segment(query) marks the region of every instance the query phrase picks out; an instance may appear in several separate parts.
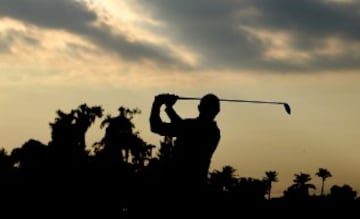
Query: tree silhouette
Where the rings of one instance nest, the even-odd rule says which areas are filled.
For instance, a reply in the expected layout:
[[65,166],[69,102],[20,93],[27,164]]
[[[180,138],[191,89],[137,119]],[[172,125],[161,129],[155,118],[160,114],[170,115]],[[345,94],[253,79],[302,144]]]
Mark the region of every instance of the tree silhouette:
[[11,158],[8,154],[6,150],[3,148],[1,148],[0,151],[0,185],[6,185],[10,184],[10,177],[11,171],[13,167],[13,162]]
[[11,154],[12,160],[17,167],[28,172],[34,173],[34,171],[37,171],[47,165],[47,161],[46,163],[48,153],[47,152],[47,146],[42,143],[39,141],[32,139],[30,139],[21,146],[23,147],[13,149]]
[[269,201],[271,198],[271,192],[272,186],[272,182],[278,182],[278,173],[275,171],[266,171],[265,174],[266,175],[263,179],[264,183],[265,181],[267,191],[268,199]]
[[49,123],[52,130],[51,135],[52,139],[49,145],[59,152],[61,151],[65,153],[76,152],[82,152],[86,149],[85,136],[86,132],[91,125],[97,117],[102,118],[103,109],[99,106],[88,107],[87,104],[81,104],[77,109],[73,110],[69,113],[65,113],[59,109],[57,112],[57,117],[53,123]]
[[152,152],[155,147],[155,146],[151,144],[147,144],[143,139],[141,139],[137,132],[131,136],[130,141],[131,143],[129,144],[132,157],[131,161],[137,168],[141,168],[145,166],[149,161],[152,157]]
[[148,164],[144,170],[145,180],[148,185],[149,190],[157,191],[161,191],[165,188],[169,186],[168,181],[168,177],[169,168],[172,157],[172,152],[174,145],[174,139],[168,136],[164,136],[163,140],[160,141],[160,147],[157,152],[155,157],[151,157]]
[[265,200],[266,190],[266,185],[263,180],[256,179],[251,177],[240,177],[237,184],[236,185],[234,192],[239,199],[243,202],[244,201],[261,201]]
[[95,152],[102,155],[107,157],[112,160],[119,160],[120,162],[129,163],[134,162],[139,164],[143,164],[145,160],[151,156],[152,146],[147,144],[138,136],[139,133],[134,131],[135,127],[131,120],[132,120],[134,115],[142,112],[138,108],[132,109],[126,108],[121,106],[119,109],[119,115],[114,117],[109,115],[101,122],[100,128],[106,127],[105,134],[101,141],[94,144]]
[[235,187],[237,182],[237,178],[235,176],[236,169],[228,165],[223,167],[221,171],[217,170],[210,172],[209,177],[209,181],[211,188],[215,190],[215,191],[224,192],[228,192],[233,191]]
[[284,196],[288,198],[295,199],[299,199],[303,200],[309,198],[309,191],[310,189],[314,189],[316,188],[314,184],[308,183],[308,182],[312,180],[311,176],[308,174],[300,172],[300,174],[294,174],[295,178],[293,181],[295,183],[289,187],[284,193]]
[[331,174],[327,169],[323,168],[319,168],[318,173],[317,171],[316,176],[320,177],[322,180],[321,188],[321,192],[320,195],[323,196],[324,194],[324,184],[326,179],[333,176]]
[[157,154],[158,158],[161,160],[167,161],[172,158],[172,154],[174,146],[174,138],[170,136],[164,136],[163,141],[160,142],[160,146],[159,150]]
[[[311,175],[304,173],[294,174],[295,178],[282,197],[276,198],[271,197],[272,182],[278,182],[278,173],[274,171],[266,171],[263,180],[247,177],[236,177],[234,168],[228,165],[209,173],[204,189],[198,189],[197,183],[186,178],[189,174],[178,175],[171,167],[171,161],[174,157],[174,137],[164,136],[157,154],[153,157],[152,153],[155,146],[147,143],[141,138],[132,121],[134,115],[141,112],[137,109],[119,108],[119,115],[115,117],[107,116],[101,123],[102,128],[106,127],[105,134],[101,141],[96,145],[94,154],[89,153],[86,149],[85,135],[88,129],[96,119],[102,116],[103,109],[98,106],[91,107],[83,104],[67,113],[58,109],[54,123],[50,123],[51,131],[51,140],[48,146],[37,140],[31,139],[8,153],[5,149],[0,149],[0,173],[1,199],[9,203],[17,203],[20,210],[23,206],[30,206],[34,196],[38,198],[36,209],[43,210],[39,206],[47,207],[51,205],[62,212],[71,213],[97,212],[102,215],[109,214],[125,218],[155,217],[188,216],[188,214],[201,213],[203,217],[212,216],[219,212],[223,218],[237,213],[240,206],[242,213],[260,214],[267,214],[271,211],[281,213],[284,208],[291,210],[298,210],[299,205],[291,200],[302,201],[301,210],[297,212],[300,216],[307,216],[311,211],[327,216],[335,212],[348,213],[357,210],[360,202],[360,198],[356,199],[357,193],[352,187],[346,184],[342,186],[336,185],[332,186],[328,195],[324,195],[324,184],[327,178],[332,177],[330,172],[324,168],[319,168],[315,175],[322,179],[321,196],[310,196],[309,191],[316,188],[311,182]],[[186,170],[193,171],[195,165],[187,163]],[[94,206],[91,210],[79,206],[79,203],[85,206]],[[256,202],[256,212],[251,211]],[[345,209],[341,206],[346,202]]]
[[352,189],[352,187],[346,184],[342,186],[335,185],[331,187],[330,192],[330,199],[337,201],[351,201],[355,199],[357,195],[357,192]]

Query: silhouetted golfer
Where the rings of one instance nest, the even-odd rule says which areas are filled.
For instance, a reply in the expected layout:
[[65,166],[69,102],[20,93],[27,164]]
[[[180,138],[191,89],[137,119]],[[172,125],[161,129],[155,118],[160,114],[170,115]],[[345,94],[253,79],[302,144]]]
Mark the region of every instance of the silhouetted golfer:
[[[220,109],[219,99],[214,94],[208,94],[203,97],[198,106],[199,114],[197,118],[182,119],[175,111],[173,107],[179,96],[168,94],[160,94],[155,97],[152,107],[150,122],[151,130],[159,135],[166,136],[176,137],[175,143],[172,156],[172,161],[169,165],[169,173],[175,183],[187,190],[198,190],[202,188],[206,185],[208,172],[212,156],[217,146],[220,139],[220,131],[217,124],[214,120]],[[162,120],[160,116],[160,110],[162,105],[166,106],[165,111],[170,119],[169,123]]]

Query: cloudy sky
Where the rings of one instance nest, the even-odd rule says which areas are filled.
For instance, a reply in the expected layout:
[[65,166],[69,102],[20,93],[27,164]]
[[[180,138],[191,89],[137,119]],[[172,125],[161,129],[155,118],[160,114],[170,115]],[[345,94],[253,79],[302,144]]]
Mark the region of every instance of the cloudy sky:
[[[46,143],[50,140],[49,122],[54,120],[56,110],[70,111],[82,103],[103,106],[107,114],[116,115],[119,106],[142,109],[142,113],[134,118],[134,122],[143,139],[158,146],[160,138],[149,131],[148,116],[153,97],[160,92],[173,93],[184,96],[200,96],[212,92],[223,98],[231,98],[288,102],[294,113],[289,117],[281,106],[269,105],[222,103],[222,110],[217,120],[222,132],[221,142],[213,158],[212,168],[220,168],[224,165],[231,165],[237,169],[238,176],[262,178],[266,170],[277,170],[280,181],[274,185],[274,190],[280,193],[291,184],[295,173],[305,172],[313,176],[313,183],[320,188],[320,179],[314,175],[318,168],[327,168],[334,176],[327,181],[329,186],[348,184],[360,192],[360,146],[359,87],[360,77],[360,2],[355,0],[200,0],[196,1],[184,0],[106,0],[0,0],[0,121],[0,146],[10,150],[21,145],[31,137]],[[183,117],[196,116],[197,102],[178,101],[176,108]],[[88,146],[103,136],[103,131],[97,122],[87,133]]]

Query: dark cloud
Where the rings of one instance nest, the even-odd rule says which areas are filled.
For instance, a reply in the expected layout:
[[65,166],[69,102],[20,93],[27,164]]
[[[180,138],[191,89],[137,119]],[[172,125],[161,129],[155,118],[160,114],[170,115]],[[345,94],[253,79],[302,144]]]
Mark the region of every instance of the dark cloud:
[[236,20],[238,10],[243,4],[239,1],[196,0],[198,1],[183,0],[179,1],[175,0],[156,0],[152,1],[138,0],[139,6],[146,10],[150,10],[155,18],[165,22],[169,31],[164,31],[168,34],[172,34],[171,37],[194,50],[200,54],[202,68],[236,68],[243,67],[241,68],[251,67],[257,64],[257,60],[253,58],[260,56],[264,46],[257,40],[248,36],[244,31],[240,29]]
[[[359,69],[360,58],[355,49],[349,49],[345,46],[339,49],[338,55],[314,52],[326,47],[326,39],[331,38],[341,40],[344,44],[360,42],[360,3],[356,1],[345,4],[324,0],[197,0],[127,0],[148,13],[158,20],[165,23],[165,27],[146,26],[151,30],[170,38],[176,44],[189,48],[201,58],[196,68],[207,69],[236,69],[287,71],[306,71],[334,69]],[[187,66],[176,58],[173,51],[166,45],[158,45],[140,41],[130,41],[125,35],[113,33],[111,27],[105,24],[96,27],[90,24],[98,20],[98,15],[82,1],[70,0],[0,0],[0,17],[10,17],[45,28],[62,29],[84,37],[109,52],[119,55],[125,59],[133,61],[146,60],[152,60],[167,66]],[[292,36],[290,47],[293,51],[312,56],[307,62],[289,59],[264,59],[264,53],[269,47],[268,42],[261,40],[248,32],[244,27],[273,32],[285,32]],[[4,39],[0,39],[0,50],[5,52],[8,48]]]
[[88,9],[84,4],[77,1],[71,0],[28,0],[24,1],[20,0],[0,0],[1,7],[0,8],[0,15],[4,17],[8,16],[17,19],[40,26],[50,28],[71,30],[75,31],[82,28],[91,22],[97,20],[97,15],[93,12]]
[[322,37],[330,35],[341,35],[350,39],[360,40],[360,13],[359,15],[360,6],[359,2],[349,4],[330,2],[322,0],[303,0],[299,1],[293,0],[275,0],[271,1],[263,0],[256,0],[252,3],[263,12],[259,24],[269,28],[290,30],[297,33],[315,37]]
[[299,52],[311,53],[315,48],[319,48],[324,45],[323,40],[329,38],[336,38],[346,42],[360,42],[360,3],[356,2],[344,4],[322,0],[227,0],[220,1],[216,0],[199,0],[195,1],[189,0],[154,0],[150,1],[144,0],[136,0],[138,6],[145,10],[149,10],[154,18],[167,22],[166,33],[172,34],[173,39],[192,48],[202,56],[203,67],[210,67],[242,69],[287,70],[305,71],[316,69],[327,69],[331,68],[346,69],[359,68],[360,58],[351,51],[345,51],[342,56],[336,58],[317,55],[311,58],[315,59],[302,64],[296,60],[263,60],[263,53],[266,45],[239,27],[248,27],[270,31],[285,31],[293,37],[290,47]]
[[160,46],[145,42],[129,41],[125,35],[117,34],[112,34],[110,26],[104,25],[95,27],[92,23],[98,19],[97,14],[88,7],[83,1],[67,0],[28,0],[24,1],[20,0],[0,0],[0,17],[9,17],[41,27],[55,29],[61,29],[81,36],[86,38],[102,48],[104,48],[108,51],[119,55],[125,59],[132,61],[137,61],[145,59],[155,61],[161,64],[172,66],[180,66],[184,64],[175,58],[173,54],[169,48],[165,46]]

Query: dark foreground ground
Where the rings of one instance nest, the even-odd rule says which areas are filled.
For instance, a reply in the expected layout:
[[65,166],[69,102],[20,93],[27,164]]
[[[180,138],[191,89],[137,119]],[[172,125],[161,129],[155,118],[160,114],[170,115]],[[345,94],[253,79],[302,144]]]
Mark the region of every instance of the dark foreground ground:
[[199,195],[187,194],[182,192],[174,194],[168,193],[138,191],[138,192],[122,190],[113,190],[112,186],[107,187],[100,183],[98,188],[92,184],[92,186],[87,186],[67,188],[45,187],[40,188],[36,187],[19,188],[15,191],[2,188],[3,192],[1,199],[2,206],[1,210],[2,214],[8,216],[2,218],[13,218],[18,217],[37,218],[41,217],[52,218],[147,218],[245,218],[312,218],[316,217],[321,218],[331,217],[342,218],[356,218],[360,210],[360,205],[359,201],[333,201],[318,197],[307,200],[286,200],[281,198],[270,200],[245,200],[240,197],[233,197],[228,194],[220,194],[208,193]]

